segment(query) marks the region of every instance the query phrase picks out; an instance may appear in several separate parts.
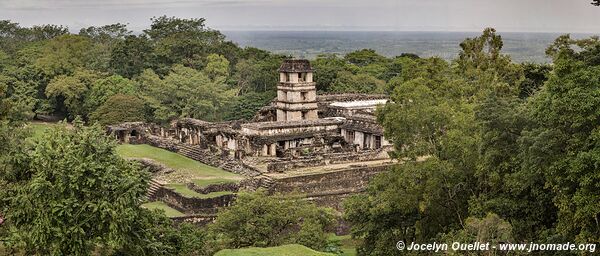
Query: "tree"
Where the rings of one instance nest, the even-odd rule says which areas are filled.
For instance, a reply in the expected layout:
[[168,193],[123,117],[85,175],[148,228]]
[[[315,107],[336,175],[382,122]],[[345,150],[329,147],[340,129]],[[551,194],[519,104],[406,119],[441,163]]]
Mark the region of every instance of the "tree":
[[252,53],[260,56],[251,56],[250,58],[239,61],[235,66],[235,73],[233,77],[237,82],[237,86],[239,89],[239,94],[254,92],[260,93],[267,92],[275,92],[277,84],[279,78],[278,69],[281,64],[282,56],[277,55],[271,56],[264,56],[260,53]]
[[[83,70],[77,70],[71,76],[61,75],[51,80],[47,87],[45,92],[47,96],[56,100],[58,104],[57,110],[61,110],[66,112],[71,118],[78,116],[87,116],[88,113],[84,105],[85,97],[93,83],[101,76],[93,71]],[[63,105],[66,109],[63,110],[62,107]]]
[[103,125],[116,124],[125,122],[142,121],[146,121],[146,107],[144,101],[135,96],[119,94],[116,94],[111,97],[92,113],[90,118],[92,121],[96,121]]
[[0,49],[5,51],[10,54],[13,54],[24,46],[31,42],[37,42],[52,39],[69,33],[66,27],[54,25],[37,25],[30,28],[22,28],[18,23],[14,23],[9,20],[0,20]]
[[226,84],[221,81],[213,81],[203,72],[190,68],[179,65],[175,65],[170,73],[162,79],[151,70],[146,70],[138,79],[144,95],[144,99],[148,101],[149,105],[153,110],[153,114],[156,121],[163,122],[167,122],[176,117],[188,117],[206,120],[221,120],[225,113],[223,111],[227,105],[229,100],[235,95],[235,91],[228,89]]
[[458,59],[455,60],[459,74],[472,83],[474,89],[484,94],[488,90],[493,90],[499,93],[508,94],[515,94],[518,90],[518,86],[523,79],[523,72],[520,66],[511,62],[510,56],[501,53],[503,42],[501,36],[496,34],[496,30],[492,28],[486,28],[483,32],[481,36],[474,38],[466,38],[460,45],[461,49]]
[[276,246],[288,243],[298,243],[319,250],[324,249],[327,241],[325,230],[334,223],[333,215],[330,210],[318,207],[312,203],[297,197],[283,197],[279,195],[269,196],[260,191],[252,194],[246,193],[239,194],[234,204],[218,213],[216,220],[210,227],[211,232],[222,243],[225,248],[260,247]]
[[64,127],[57,127],[37,140],[30,152],[27,152],[23,162],[19,163],[15,169],[21,174],[12,176],[21,178],[9,182],[21,184],[13,187],[8,200],[7,218],[14,228],[10,233],[9,244],[20,247],[30,253],[86,255],[97,246],[101,245],[118,248],[131,240],[126,236],[132,232],[131,225],[138,216],[140,200],[145,194],[148,176],[136,166],[119,157],[114,150],[115,144],[110,138],[105,136],[99,127],[85,128],[77,125],[74,129],[68,130]]
[[41,57],[35,61],[35,65],[47,75],[51,77],[64,74],[68,75],[73,73],[76,69],[85,67],[91,58],[90,49],[92,49],[92,45],[89,39],[85,37],[76,35],[70,35],[66,34],[49,40],[41,49]]
[[115,67],[110,65],[113,51],[118,44],[123,41],[125,37],[131,33],[124,24],[118,23],[114,24],[97,27],[92,26],[87,28],[82,28],[79,33],[79,35],[90,39],[93,45],[89,54],[94,57],[87,63],[87,67],[96,70],[106,72],[110,71]]
[[210,54],[207,58],[207,65],[203,70],[207,76],[211,79],[216,80],[223,80],[229,76],[229,61],[224,57],[220,55],[214,54]]
[[556,228],[559,234],[568,239],[579,241],[597,241],[600,237],[600,229],[598,225],[600,214],[600,199],[595,191],[600,190],[599,183],[600,147],[598,140],[600,117],[600,62],[597,57],[600,50],[600,40],[596,38],[573,40],[567,35],[558,38],[548,51],[553,58],[554,69],[545,85],[537,94],[529,99],[527,115],[533,123],[524,130],[522,141],[524,152],[523,159],[525,167],[543,174],[546,180],[546,185],[553,193],[553,200],[558,209],[558,219]]
[[94,41],[101,42],[109,42],[117,40],[123,40],[126,36],[131,34],[131,31],[128,30],[126,24],[117,23],[115,24],[106,25],[98,27],[92,26],[85,28],[80,29],[79,35],[89,37]]
[[315,70],[314,75],[314,80],[316,83],[316,88],[320,91],[327,92],[330,90],[330,86],[332,86],[337,78],[338,73],[345,70],[346,62],[342,58],[338,58],[337,55],[319,55],[311,64]]
[[523,164],[523,149],[521,142],[523,129],[530,123],[527,117],[525,103],[516,96],[501,97],[491,92],[475,109],[475,117],[480,127],[481,139],[479,147],[480,161],[476,172],[478,196],[473,198],[470,203],[470,213],[476,217],[482,217],[491,212],[496,213],[512,224],[513,234],[517,241],[539,241],[545,239],[544,233],[551,229],[557,218],[557,210],[552,201],[552,191],[545,187],[546,181],[542,172],[534,168],[526,168]]
[[148,38],[143,35],[138,36],[132,35],[127,35],[124,40],[117,42],[110,54],[110,66],[115,73],[127,78],[132,78],[140,74],[145,69],[152,66],[151,59],[153,48]]
[[251,120],[256,115],[257,111],[270,103],[277,95],[273,93],[259,93],[251,92],[237,97],[228,107],[227,115],[225,117],[226,120],[238,120],[242,119],[247,120]]
[[336,79],[329,89],[332,92],[357,93],[382,93],[384,89],[385,82],[367,74],[359,74],[355,75],[347,71],[343,71],[338,73]]
[[[449,244],[454,242],[471,243],[478,242],[482,244],[490,243],[490,245],[504,243],[509,243],[515,241],[512,234],[512,227],[510,223],[504,220],[497,215],[489,212],[485,217],[480,218],[470,217],[465,220],[465,226],[463,229],[457,230],[448,234],[444,235],[444,240]],[[466,255],[479,255],[479,252],[466,252]]]
[[85,95],[84,106],[86,110],[86,115],[93,112],[107,101],[111,97],[117,94],[135,95],[137,90],[136,86],[131,80],[122,77],[118,75],[114,75],[109,77],[99,79],[94,81],[89,89],[88,93]]
[[152,23],[150,28],[143,31],[154,42],[154,58],[155,56],[154,70],[160,74],[166,74],[173,64],[180,64],[184,66],[202,70],[205,66],[204,60],[211,50],[217,49],[219,45],[224,42],[224,37],[220,32],[207,28],[205,24],[205,19],[182,19],[173,17],[161,16],[152,18]]
[[526,98],[532,95],[541,88],[543,84],[547,81],[549,75],[552,70],[551,66],[546,64],[524,63],[523,62],[522,66],[524,73],[524,79],[519,86],[519,98]]
[[394,245],[399,239],[409,243],[413,241],[419,243],[429,241],[440,234],[464,227],[463,221],[468,215],[467,207],[470,190],[469,173],[459,169],[448,162],[434,157],[421,162],[410,161],[391,170],[375,177],[370,183],[366,194],[353,196],[344,202],[345,217],[352,225],[351,234],[356,238],[363,239],[363,243],[357,248],[359,255],[393,255],[398,252]]
[[376,53],[375,50],[369,49],[363,49],[357,51],[351,52],[345,55],[344,59],[350,63],[359,66],[365,66],[370,64],[386,62],[386,58]]
[[33,118],[33,110],[38,101],[35,97],[37,93],[35,86],[29,82],[20,80],[13,76],[0,74],[0,95],[5,106],[10,106],[5,109],[8,118],[12,120],[25,120]]
[[[99,126],[83,127],[78,120],[71,129],[61,125],[54,127],[40,138],[25,141],[22,136],[20,142],[14,141],[8,158],[4,158],[4,152],[0,156],[0,184],[4,185],[1,191],[0,210],[6,217],[6,222],[1,226],[8,231],[3,245],[29,255],[89,255],[93,253],[121,255],[210,255],[204,243],[205,232],[185,224],[176,228],[170,220],[162,213],[145,209],[140,206],[146,193],[149,174],[133,162],[128,162],[115,153],[116,142],[105,133]],[[11,134],[16,134],[21,129],[17,129]]]

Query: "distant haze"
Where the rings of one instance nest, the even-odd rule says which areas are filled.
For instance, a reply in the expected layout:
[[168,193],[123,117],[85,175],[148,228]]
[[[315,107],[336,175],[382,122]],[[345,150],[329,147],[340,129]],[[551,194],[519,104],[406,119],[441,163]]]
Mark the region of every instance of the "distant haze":
[[[250,46],[271,51],[277,53],[304,58],[313,59],[321,53],[336,54],[340,56],[352,51],[367,48],[374,49],[380,54],[390,57],[397,56],[403,53],[413,53],[423,57],[430,57],[435,56],[450,60],[456,58],[460,49],[459,45],[465,38],[478,36],[482,32],[420,32],[374,31],[223,31],[228,38],[243,47]],[[507,32],[500,32],[504,43],[503,52],[509,54],[516,62],[532,62],[543,63],[551,61],[545,54],[545,49],[561,34],[557,33]],[[588,37],[593,34],[573,34],[572,37],[579,38]]]
[[52,1],[36,0],[0,0],[0,19],[9,19],[26,26],[49,23],[67,25],[73,32],[82,27],[120,22],[129,24],[131,30],[140,31],[149,25],[151,17],[164,15],[182,17],[205,17],[210,27],[221,30],[334,30],[407,31],[480,31],[485,27],[496,27],[498,31],[543,32],[600,33],[600,8],[590,5],[591,0],[304,0],[163,0],[56,0]]

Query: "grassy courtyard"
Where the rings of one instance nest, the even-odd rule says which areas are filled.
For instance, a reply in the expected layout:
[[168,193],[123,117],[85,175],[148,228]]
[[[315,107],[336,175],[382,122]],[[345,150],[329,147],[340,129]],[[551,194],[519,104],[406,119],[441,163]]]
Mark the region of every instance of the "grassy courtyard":
[[353,239],[352,239],[350,235],[338,236],[334,234],[330,234],[329,241],[335,242],[339,244],[341,249],[343,253],[340,255],[347,256],[355,256],[356,254],[357,241]]
[[241,175],[234,174],[212,166],[207,165],[170,151],[148,145],[136,145],[124,144],[118,146],[116,150],[118,154],[125,158],[148,158],[160,163],[169,168],[176,170],[176,172],[160,177],[167,183],[173,183],[175,184],[195,181],[194,182],[206,185],[213,184],[217,184],[225,182],[235,182],[242,179]]
[[168,217],[177,217],[184,216],[184,214],[170,207],[166,204],[163,202],[149,202],[151,203],[146,203],[141,206],[150,210],[157,209],[164,211],[165,215]]
[[56,123],[36,122],[32,122],[27,124],[27,128],[29,128],[31,132],[30,138],[39,138],[44,134],[48,132],[52,128],[61,125],[66,125],[64,124]]

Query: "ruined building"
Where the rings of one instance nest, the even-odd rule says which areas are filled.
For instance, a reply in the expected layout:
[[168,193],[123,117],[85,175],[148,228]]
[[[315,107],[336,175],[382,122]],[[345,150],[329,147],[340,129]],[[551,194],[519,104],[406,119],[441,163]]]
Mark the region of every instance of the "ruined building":
[[392,162],[387,153],[391,150],[391,144],[385,139],[382,128],[376,121],[374,114],[376,107],[387,102],[388,98],[384,95],[350,94],[337,94],[317,95],[312,69],[308,60],[286,60],[281,64],[277,96],[270,105],[262,108],[251,121],[210,122],[187,118],[175,120],[167,127],[138,123],[128,123],[109,127],[110,131],[121,141],[133,143],[146,143],[180,153],[201,162],[243,175],[247,177],[238,187],[246,189],[264,188],[271,192],[286,192],[299,191],[317,203],[340,209],[340,202],[348,195],[362,191],[371,176],[386,169]]

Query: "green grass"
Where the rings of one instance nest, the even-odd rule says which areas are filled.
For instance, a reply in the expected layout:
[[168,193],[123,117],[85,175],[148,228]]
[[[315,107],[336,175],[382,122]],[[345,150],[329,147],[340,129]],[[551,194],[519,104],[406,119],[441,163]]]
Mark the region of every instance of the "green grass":
[[222,250],[216,253],[215,256],[333,256],[334,254],[325,253],[316,251],[301,245],[293,244],[274,247],[262,248],[258,248],[250,247],[252,248],[234,249],[228,249]]
[[202,198],[202,199],[218,197],[219,196],[233,194],[233,192],[227,191],[222,191],[214,192],[206,194],[201,194],[194,191],[190,189],[184,184],[165,184],[166,187],[174,189],[175,192],[189,198]]
[[357,255],[356,250],[356,244],[357,242],[353,239],[352,239],[350,235],[338,236],[334,234],[331,234],[328,240],[334,242],[336,242],[340,244],[340,249],[344,252],[340,255],[347,256],[353,256]]
[[214,178],[216,179],[199,179],[193,180],[193,182],[196,186],[201,187],[201,188],[206,187],[209,185],[213,185],[220,184],[218,185],[225,184],[229,184],[236,183],[235,181],[228,179],[218,178]]
[[225,171],[221,169],[207,165],[183,156],[179,154],[148,145],[136,145],[124,144],[118,146],[116,150],[119,155],[126,158],[148,158],[158,162],[168,167],[176,170],[185,174],[190,174],[190,178],[201,180],[227,180],[236,181],[241,179],[241,176],[236,174]]
[[184,214],[170,207],[166,204],[164,202],[156,201],[158,202],[153,202],[142,204],[142,207],[152,210],[157,209],[163,210],[166,216],[169,217],[176,217],[185,216]]
[[31,129],[32,135],[31,133],[31,138],[38,138],[42,137],[42,135],[46,133],[53,127],[60,125],[59,123],[46,123],[35,122],[27,124],[29,125],[26,126]]

